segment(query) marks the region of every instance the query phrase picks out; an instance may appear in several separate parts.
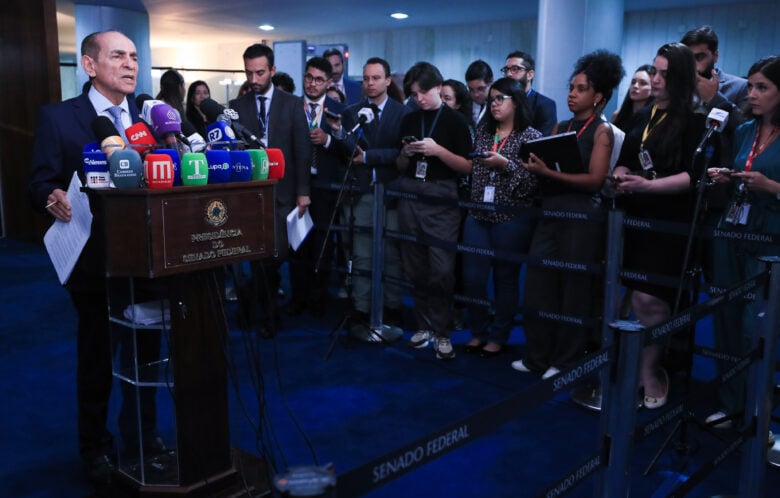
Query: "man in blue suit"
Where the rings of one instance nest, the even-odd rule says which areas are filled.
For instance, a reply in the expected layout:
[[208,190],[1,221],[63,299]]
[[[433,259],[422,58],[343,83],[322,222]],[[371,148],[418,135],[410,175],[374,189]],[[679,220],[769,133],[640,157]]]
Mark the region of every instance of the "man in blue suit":
[[535,62],[531,55],[521,51],[514,51],[507,56],[505,65],[501,70],[504,75],[520,82],[526,91],[526,102],[532,127],[538,130],[545,136],[549,136],[554,126],[557,122],[556,105],[553,100],[537,92],[531,87],[535,73]]
[[[111,109],[118,106],[121,127],[126,128],[139,119],[139,112],[134,102],[127,97],[135,92],[138,68],[136,47],[128,37],[117,31],[91,33],[83,40],[81,48],[81,65],[92,83],[85,93],[61,103],[46,105],[40,109],[37,119],[29,193],[33,208],[64,222],[70,222],[74,213],[65,193],[75,171],[84,185],[85,177],[82,167],[82,152],[85,145],[96,140],[90,124],[100,115],[114,120]],[[108,402],[112,384],[111,353],[105,275],[105,259],[101,223],[97,220],[92,223],[91,235],[65,287],[69,293],[78,316],[77,345],[77,393],[79,450],[88,478],[96,485],[108,484],[113,466],[113,438],[107,427]],[[143,413],[144,423],[154,427],[154,404],[150,413]]]
[[[350,150],[354,150],[353,173],[356,185],[366,192],[354,200],[353,212],[356,226],[373,226],[373,188],[374,183],[388,183],[398,178],[399,173],[394,163],[401,144],[400,127],[402,117],[411,111],[409,107],[388,97],[387,90],[392,80],[388,61],[376,57],[368,59],[363,69],[363,89],[367,98],[347,109],[347,114],[353,122],[358,122],[358,112],[364,108],[372,109],[376,118],[362,127],[360,141],[353,134],[345,138]],[[365,277],[355,277],[353,281],[353,324],[368,324],[371,300],[371,280]],[[372,238],[370,234],[355,232],[353,239],[353,267],[358,270],[371,271]],[[402,289],[395,285],[387,285],[384,289],[385,323],[401,326]],[[391,277],[401,279],[401,263],[398,243],[394,240],[387,239],[385,250],[384,273]],[[386,230],[398,230],[398,212],[393,204],[386,210]],[[344,207],[344,221],[348,222],[350,208]]]
[[344,93],[347,105],[352,105],[358,103],[362,96],[362,89],[360,83],[350,80],[344,73],[344,57],[340,50],[334,48],[325,51],[322,56],[331,63],[332,69],[332,84]]
[[[327,290],[330,266],[332,262],[332,240],[327,241],[322,261],[318,261],[338,195],[337,191],[325,188],[326,184],[336,184],[341,182],[349,151],[342,140],[335,139],[343,134],[341,126],[349,126],[348,116],[342,116],[343,119],[333,119],[326,116],[326,111],[341,116],[347,107],[325,95],[332,75],[332,65],[324,57],[313,57],[307,61],[303,78],[304,86],[304,110],[307,116],[312,153],[310,172],[311,176],[311,200],[310,213],[315,226],[296,252],[292,252],[290,260],[290,273],[293,296],[287,312],[294,315],[307,311],[316,317],[324,314],[328,297]],[[313,271],[319,262],[319,271]]]

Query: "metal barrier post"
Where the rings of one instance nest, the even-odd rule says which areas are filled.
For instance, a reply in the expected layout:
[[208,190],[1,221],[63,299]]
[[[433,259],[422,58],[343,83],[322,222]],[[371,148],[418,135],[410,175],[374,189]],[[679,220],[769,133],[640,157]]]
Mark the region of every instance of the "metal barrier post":
[[372,240],[372,274],[371,281],[372,285],[369,327],[373,330],[377,330],[382,326],[383,316],[383,275],[385,243],[384,231],[385,225],[385,188],[384,184],[378,182],[374,184],[374,194]]
[[760,259],[768,264],[770,272],[766,313],[763,319],[763,326],[752,331],[751,348],[755,348],[763,340],[762,357],[759,361],[753,362],[749,368],[746,411],[753,417],[745,417],[749,422],[751,418],[755,421],[756,434],[745,443],[741,465],[741,474],[739,496],[765,496],[767,456],[767,440],[774,385],[777,334],[780,327],[780,257],[764,257]]

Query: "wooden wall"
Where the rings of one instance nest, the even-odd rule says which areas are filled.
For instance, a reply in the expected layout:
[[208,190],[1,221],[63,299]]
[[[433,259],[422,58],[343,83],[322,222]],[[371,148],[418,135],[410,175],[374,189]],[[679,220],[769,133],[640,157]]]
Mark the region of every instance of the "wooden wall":
[[37,108],[42,104],[60,101],[59,54],[55,0],[6,0],[0,4],[0,79],[2,86],[0,93],[0,181],[2,205],[2,229],[5,236],[27,240],[39,240],[50,220],[33,212],[27,197],[27,187],[31,158],[33,135]]

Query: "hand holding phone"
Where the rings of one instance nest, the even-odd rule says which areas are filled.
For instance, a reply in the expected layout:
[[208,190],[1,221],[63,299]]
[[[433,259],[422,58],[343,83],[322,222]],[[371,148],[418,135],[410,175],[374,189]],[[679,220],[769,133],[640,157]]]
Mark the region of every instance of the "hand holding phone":
[[480,158],[487,158],[488,156],[487,152],[481,151],[473,151],[468,154],[469,159]]
[[325,109],[324,107],[323,112],[326,116],[326,117],[330,118],[334,120],[340,120],[342,115],[334,113],[326,108]]
[[419,139],[414,136],[404,136],[402,139],[403,142],[407,144],[419,141]]

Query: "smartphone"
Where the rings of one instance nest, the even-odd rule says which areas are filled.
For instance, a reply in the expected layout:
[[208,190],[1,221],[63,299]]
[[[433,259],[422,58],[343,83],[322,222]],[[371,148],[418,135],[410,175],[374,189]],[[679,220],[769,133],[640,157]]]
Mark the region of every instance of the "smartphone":
[[608,175],[605,179],[614,183],[620,183],[621,179],[613,175]]
[[484,158],[489,157],[487,153],[483,151],[476,151],[468,153],[468,157],[472,159],[475,158]]
[[420,140],[413,136],[404,136],[402,139],[403,142],[407,144]]
[[326,108],[323,108],[323,113],[328,117],[332,119],[337,120],[341,119],[341,115],[339,114],[334,113]]
[[718,168],[717,171],[719,174],[724,175],[730,175],[735,172],[731,169],[727,168]]

